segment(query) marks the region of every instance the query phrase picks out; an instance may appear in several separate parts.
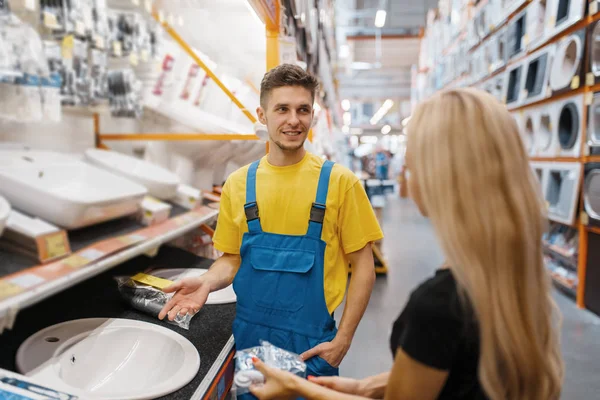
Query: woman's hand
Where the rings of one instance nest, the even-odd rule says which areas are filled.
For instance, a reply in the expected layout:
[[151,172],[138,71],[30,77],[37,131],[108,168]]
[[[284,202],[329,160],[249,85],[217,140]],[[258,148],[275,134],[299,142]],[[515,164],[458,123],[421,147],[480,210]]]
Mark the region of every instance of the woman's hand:
[[362,389],[361,381],[355,379],[340,377],[310,377],[309,375],[308,379],[309,381],[339,392],[344,393],[364,396],[365,394]]
[[253,359],[255,368],[263,374],[265,379],[265,383],[261,385],[252,385],[250,388],[250,392],[260,400],[283,399],[291,399],[297,397],[296,389],[296,383],[300,378],[289,372],[274,368],[268,366],[258,359]]

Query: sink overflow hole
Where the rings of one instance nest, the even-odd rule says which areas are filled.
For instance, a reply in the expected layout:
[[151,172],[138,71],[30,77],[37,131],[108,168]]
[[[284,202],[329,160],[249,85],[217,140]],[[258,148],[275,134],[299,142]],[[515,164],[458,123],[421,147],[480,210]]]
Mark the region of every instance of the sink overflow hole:
[[59,341],[60,341],[60,339],[56,337],[47,337],[46,336],[45,341],[51,343],[55,343]]
[[75,364],[76,360],[75,356],[72,356],[71,359],[71,363],[74,364]]

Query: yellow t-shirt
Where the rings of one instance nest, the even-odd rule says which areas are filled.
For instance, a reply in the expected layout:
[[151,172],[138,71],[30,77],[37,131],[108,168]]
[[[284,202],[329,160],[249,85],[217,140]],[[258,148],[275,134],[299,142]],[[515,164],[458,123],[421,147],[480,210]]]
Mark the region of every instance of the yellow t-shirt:
[[[344,255],[360,250],[369,243],[382,239],[383,234],[361,182],[351,171],[336,163],[331,172],[322,239],[327,243],[324,262],[324,287],[326,304],[330,313],[338,307],[344,298],[348,277],[348,263]],[[272,166],[267,160],[266,156],[261,159],[257,174],[256,193],[262,231],[278,234],[301,235],[307,232],[311,206],[315,200],[320,171],[324,160],[308,152],[301,161],[294,165],[282,167]],[[239,254],[243,235],[248,230],[244,208],[246,200],[246,182],[249,166],[245,166],[228,177],[222,191],[219,215],[213,241],[216,249],[225,253]]]

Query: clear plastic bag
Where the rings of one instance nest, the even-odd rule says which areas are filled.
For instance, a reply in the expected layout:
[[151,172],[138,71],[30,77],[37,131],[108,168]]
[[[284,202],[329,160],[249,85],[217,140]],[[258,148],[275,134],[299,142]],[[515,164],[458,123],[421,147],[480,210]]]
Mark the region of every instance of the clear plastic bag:
[[[137,310],[157,318],[164,305],[170,300],[173,294],[169,293],[165,293],[161,290],[145,284],[132,280],[131,277],[119,276],[114,278],[117,281],[119,290],[123,300],[132,307]],[[173,321],[169,321],[168,318],[163,319],[169,323],[189,331],[190,323],[194,315],[188,313],[184,316],[178,315]]]
[[268,366],[290,372],[302,378],[306,378],[306,365],[297,354],[284,350],[273,345],[266,341],[261,341],[261,345],[251,348],[237,351],[235,361],[235,373],[232,391],[237,395],[242,395],[248,393],[250,385],[264,383],[264,377],[260,372],[255,369],[252,359],[255,357],[259,359]]

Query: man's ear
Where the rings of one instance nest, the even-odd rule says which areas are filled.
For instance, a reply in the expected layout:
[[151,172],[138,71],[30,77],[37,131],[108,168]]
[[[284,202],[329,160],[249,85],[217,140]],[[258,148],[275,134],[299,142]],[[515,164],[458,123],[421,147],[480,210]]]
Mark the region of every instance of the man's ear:
[[267,123],[264,109],[260,106],[256,109],[257,113],[258,119],[261,124],[266,125]]

